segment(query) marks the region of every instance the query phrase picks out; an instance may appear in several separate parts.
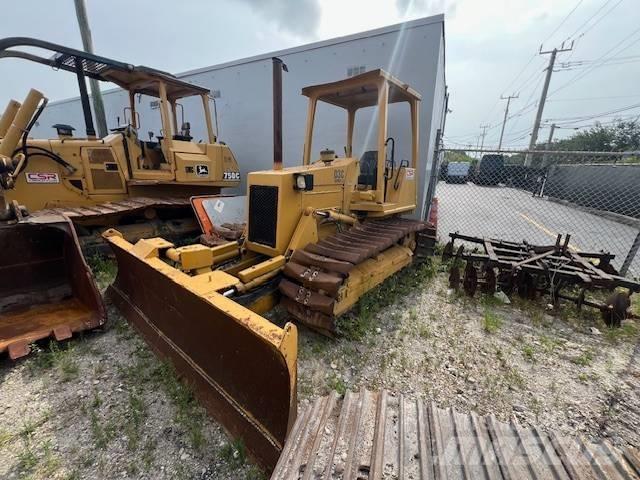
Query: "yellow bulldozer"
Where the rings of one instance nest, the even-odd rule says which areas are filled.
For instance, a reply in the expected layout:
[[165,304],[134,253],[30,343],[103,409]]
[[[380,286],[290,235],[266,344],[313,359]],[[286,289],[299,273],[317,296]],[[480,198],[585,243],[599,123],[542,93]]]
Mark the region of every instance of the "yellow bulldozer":
[[[0,353],[7,351],[13,359],[29,353],[28,343],[47,337],[66,338],[74,332],[98,326],[104,322],[104,308],[80,249],[88,252],[108,248],[101,238],[102,231],[115,226],[130,240],[159,235],[169,238],[184,238],[200,232],[189,200],[193,195],[218,194],[224,187],[237,187],[241,181],[238,165],[230,148],[216,138],[211,115],[209,90],[183,81],[170,74],[142,66],[136,66],[36,39],[19,37],[0,39],[0,57],[22,59],[74,74],[77,79],[85,127],[85,136],[74,136],[74,126],[56,123],[57,139],[33,139],[30,134],[48,102],[41,92],[31,89],[24,102],[10,101],[0,119],[0,243],[3,248],[0,260]],[[87,78],[115,84],[128,92],[130,101],[117,125],[103,139],[96,136],[86,82]],[[141,119],[135,105],[143,98],[152,99],[160,119],[161,130],[145,139],[140,133]],[[196,141],[191,132],[191,124],[185,120],[181,101],[190,97],[201,99],[204,117],[204,138]]]
[[[281,149],[281,104],[274,100],[274,169],[248,174],[245,235],[237,241],[211,247],[200,244],[178,246],[159,236],[130,243],[115,229],[104,234],[115,252],[119,273],[107,292],[115,304],[161,356],[170,359],[209,411],[233,436],[242,438],[252,456],[267,469],[273,469],[297,413],[297,328],[293,322],[280,326],[260,316],[281,299],[292,319],[329,336],[340,333],[340,316],[355,304],[363,294],[431,250],[435,243],[435,228],[424,221],[402,217],[416,209],[416,182],[425,180],[420,175],[418,145],[419,93],[381,69],[339,81],[302,89],[309,102],[303,160],[300,166],[283,169]],[[343,109],[347,113],[345,155],[341,157],[326,148],[312,160],[312,143],[317,105],[321,101]],[[388,136],[387,117],[390,104],[406,103],[410,118],[410,160],[395,161],[395,141]],[[356,157],[353,146],[356,112],[372,107],[377,125],[375,149]],[[208,198],[200,212],[225,211],[225,198]],[[281,98],[281,62],[274,58],[274,98]]]

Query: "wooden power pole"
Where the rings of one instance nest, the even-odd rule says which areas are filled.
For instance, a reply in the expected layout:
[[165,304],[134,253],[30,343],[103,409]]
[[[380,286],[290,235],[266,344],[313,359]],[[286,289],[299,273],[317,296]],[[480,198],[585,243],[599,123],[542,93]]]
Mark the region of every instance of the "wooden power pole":
[[[108,133],[106,117],[103,101],[98,80],[90,78],[89,80],[93,107],[99,137],[105,137]],[[74,0],[77,18],[81,35],[84,51],[93,54],[93,44],[87,14],[85,0]]]
[[517,99],[519,95],[510,95],[506,97],[505,97],[501,95],[500,99],[506,99],[507,101],[503,122],[501,130],[499,142],[498,146],[498,150],[500,150],[502,146],[503,138],[504,133],[507,119],[508,119],[508,115],[510,104],[511,99]]
[[[529,146],[530,151],[534,150],[537,141],[540,125],[549,87],[550,81],[554,66],[557,54],[562,52],[571,51],[573,48],[574,42],[572,41],[570,47],[564,48],[564,41],[560,48],[555,48],[552,50],[546,51],[542,51],[542,44],[539,52],[541,55],[550,54],[550,58],[546,73],[545,80],[542,91],[534,124]],[[525,161],[525,166],[531,166],[534,157],[531,154],[527,154]]]

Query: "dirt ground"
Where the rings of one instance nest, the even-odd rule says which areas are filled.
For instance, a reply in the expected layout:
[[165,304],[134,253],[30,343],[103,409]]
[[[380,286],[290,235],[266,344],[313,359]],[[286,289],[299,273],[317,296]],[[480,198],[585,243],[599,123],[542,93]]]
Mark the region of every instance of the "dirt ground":
[[[559,312],[547,311],[545,304],[519,301],[507,305],[491,297],[470,298],[448,291],[445,268],[436,264],[430,268],[406,273],[410,281],[387,283],[363,300],[355,313],[341,325],[345,336],[332,341],[300,327],[299,364],[299,396],[302,403],[333,390],[385,388],[412,396],[424,396],[442,407],[451,405],[464,412],[492,413],[504,421],[514,416],[521,424],[533,424],[568,435],[584,435],[591,438],[609,437],[615,444],[640,446],[640,422],[637,410],[640,351],[637,324],[630,322],[614,333],[605,328],[594,313],[577,314],[574,307],[564,307]],[[247,459],[242,444],[227,438],[221,428],[209,419],[166,364],[160,363],[112,307],[107,328],[60,345],[40,345],[41,351],[16,365],[3,358],[0,371],[0,478],[67,479],[139,478],[232,479],[265,478]],[[97,272],[103,288],[113,274],[107,264],[106,272]],[[272,318],[283,321],[283,311],[274,311]]]

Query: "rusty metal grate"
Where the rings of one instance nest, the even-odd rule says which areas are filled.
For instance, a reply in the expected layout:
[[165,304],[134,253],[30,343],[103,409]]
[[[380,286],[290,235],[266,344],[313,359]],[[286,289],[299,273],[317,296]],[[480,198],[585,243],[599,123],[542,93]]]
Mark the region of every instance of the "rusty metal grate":
[[350,480],[387,479],[507,479],[538,478],[561,479],[594,478],[640,478],[640,453],[636,450],[617,451],[606,442],[591,444],[579,439],[561,437],[532,428],[523,428],[514,422],[508,423],[499,422],[493,417],[459,413],[451,409],[438,409],[434,404],[383,391],[373,392],[363,390],[357,393],[348,392],[342,401],[335,393],[317,400],[302,410],[290,435],[271,480],[337,479]]

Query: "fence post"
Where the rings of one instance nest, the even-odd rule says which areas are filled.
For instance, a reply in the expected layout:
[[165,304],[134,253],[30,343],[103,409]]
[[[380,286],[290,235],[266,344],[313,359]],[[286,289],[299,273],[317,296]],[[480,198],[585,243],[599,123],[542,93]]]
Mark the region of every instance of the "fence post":
[[620,270],[620,274],[623,276],[626,276],[631,265],[637,253],[640,248],[640,229],[626,257]]
[[425,219],[429,218],[430,211],[432,203],[432,199],[435,193],[435,185],[436,187],[439,171],[439,156],[441,152],[441,138],[442,132],[439,128],[436,133],[435,146],[433,156],[430,181],[428,187],[426,198],[426,202],[428,202],[428,207],[425,213]]

